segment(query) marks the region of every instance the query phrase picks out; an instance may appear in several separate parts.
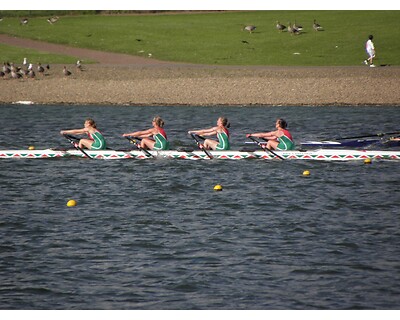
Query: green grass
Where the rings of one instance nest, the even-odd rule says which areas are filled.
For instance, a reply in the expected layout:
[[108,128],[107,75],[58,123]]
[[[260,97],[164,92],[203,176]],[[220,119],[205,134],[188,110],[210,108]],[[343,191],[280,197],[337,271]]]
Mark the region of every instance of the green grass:
[[[2,63],[4,61],[13,62],[17,64],[22,64],[24,57],[29,57],[29,63],[36,63],[41,62],[44,64],[50,63],[53,64],[74,64],[80,58],[63,55],[56,55],[45,52],[11,46],[0,44],[0,58]],[[84,63],[87,63],[86,59]]]
[[[47,17],[32,17],[27,26],[20,26],[18,18],[5,18],[0,24],[0,32],[22,37],[85,48],[147,56],[150,52],[155,59],[204,64],[227,65],[238,65],[341,66],[360,65],[365,58],[364,44],[369,34],[373,34],[377,52],[376,64],[400,65],[400,30],[399,26],[400,11],[255,11],[253,12],[230,12],[182,14],[136,15],[96,15],[62,16],[58,23],[51,25],[46,22]],[[274,28],[277,20],[286,25],[289,21],[304,25],[303,33],[295,36],[285,32],[279,32]],[[241,30],[243,25],[252,24],[257,26],[256,32],[250,34]],[[314,18],[324,27],[324,31],[316,32],[311,28]],[[5,48],[0,55],[2,60],[9,52]]]

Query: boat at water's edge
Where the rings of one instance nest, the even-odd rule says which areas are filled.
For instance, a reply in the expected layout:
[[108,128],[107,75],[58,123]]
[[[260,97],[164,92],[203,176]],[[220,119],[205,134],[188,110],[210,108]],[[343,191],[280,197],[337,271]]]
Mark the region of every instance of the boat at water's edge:
[[[289,160],[312,160],[335,161],[343,161],[373,159],[400,160],[400,151],[384,150],[360,150],[338,149],[317,149],[303,151],[299,150],[283,151],[273,151],[282,158]],[[137,150],[124,151],[120,150],[84,150],[88,155],[95,159],[149,159],[158,158],[181,159],[197,160],[202,159],[210,159],[202,150],[190,151],[169,150],[167,151],[149,151],[154,157],[149,157],[141,151]],[[75,149],[65,150],[43,149],[45,150],[0,150],[0,158],[5,159],[40,159],[77,158],[87,158],[81,151]],[[249,159],[280,160],[277,156],[267,151],[258,150],[256,151],[235,151],[210,151],[215,159],[230,159],[234,160]]]

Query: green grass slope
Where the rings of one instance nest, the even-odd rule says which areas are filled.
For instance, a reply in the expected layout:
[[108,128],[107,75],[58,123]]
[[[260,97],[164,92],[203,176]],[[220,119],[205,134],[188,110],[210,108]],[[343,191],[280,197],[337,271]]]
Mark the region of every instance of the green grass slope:
[[[9,17],[0,22],[0,33],[35,39],[78,47],[144,56],[150,55],[154,58],[162,60],[217,65],[265,65],[288,66],[340,66],[361,65],[366,56],[364,46],[369,34],[373,34],[377,52],[376,64],[389,65],[400,65],[400,30],[399,25],[400,11],[253,11],[251,12],[231,12],[145,15],[96,15],[62,16],[56,24],[51,25],[45,20],[49,17],[32,17],[26,26],[19,25],[19,18]],[[280,32],[275,29],[276,20],[286,25],[295,21],[304,27],[300,35],[292,35],[286,31]],[[313,30],[312,25],[315,18],[325,30],[317,32]],[[242,30],[243,26],[251,24],[257,27],[252,34]],[[6,60],[7,48],[2,47],[1,59]]]
[[[63,55],[56,55],[45,52],[23,48],[5,45],[0,43],[0,59],[1,63],[8,61],[9,62],[13,62],[17,64],[21,64],[23,62],[23,58],[29,57],[29,62],[36,63],[41,62],[45,63],[58,64],[74,64],[80,58]],[[89,61],[85,61],[86,64]]]

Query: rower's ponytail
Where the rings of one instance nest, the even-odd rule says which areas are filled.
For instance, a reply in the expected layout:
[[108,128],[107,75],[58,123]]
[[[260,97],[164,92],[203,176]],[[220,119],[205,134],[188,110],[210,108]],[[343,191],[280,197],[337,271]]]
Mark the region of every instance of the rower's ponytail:
[[96,124],[94,120],[91,118],[87,118],[86,121],[89,122],[90,125],[94,128],[96,128]]
[[286,129],[287,127],[287,122],[283,119],[279,119],[277,120],[279,124],[279,125],[282,129]]
[[157,116],[153,118],[153,120],[157,126],[161,127],[161,129],[164,125],[164,122],[162,118],[158,116]]
[[220,117],[222,123],[224,127],[228,128],[230,127],[230,123],[229,123],[227,118],[223,117]]

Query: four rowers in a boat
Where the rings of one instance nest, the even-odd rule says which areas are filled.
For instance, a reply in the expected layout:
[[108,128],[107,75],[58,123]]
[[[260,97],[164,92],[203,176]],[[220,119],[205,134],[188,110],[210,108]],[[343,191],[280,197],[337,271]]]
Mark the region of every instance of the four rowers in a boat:
[[64,130],[60,131],[60,135],[71,134],[87,134],[89,139],[79,139],[79,149],[84,147],[88,149],[95,150],[102,150],[106,149],[106,142],[101,132],[97,129],[96,124],[94,120],[89,118],[84,121],[84,128],[80,129]]
[[[157,150],[169,150],[169,144],[166,133],[164,129],[164,121],[160,116],[155,116],[152,122],[153,127],[146,130],[123,134],[124,137],[133,137],[141,139],[140,147],[144,149]],[[217,135],[218,140],[210,139],[205,139],[203,144],[198,145],[202,148],[213,150],[230,150],[230,134],[228,129],[230,125],[227,118],[219,117],[217,121],[217,126],[205,129],[188,131],[189,134],[193,134],[205,136]],[[293,140],[292,136],[288,130],[286,121],[282,119],[277,119],[275,131],[246,134],[246,137],[257,137],[267,140],[266,148],[276,150],[293,150],[295,146]],[[97,130],[95,122],[90,118],[85,121],[84,128],[80,129],[66,130],[62,130],[60,134],[82,134],[87,133],[90,139],[81,139],[79,142],[79,148],[85,147],[94,150],[101,150],[106,149],[106,143],[102,134]]]

